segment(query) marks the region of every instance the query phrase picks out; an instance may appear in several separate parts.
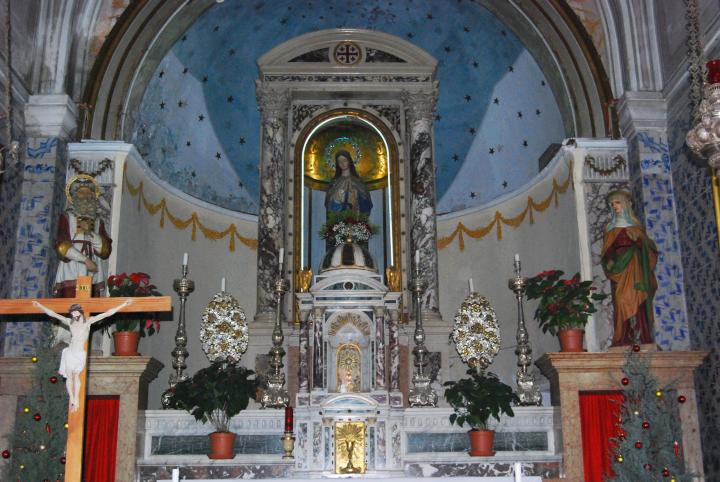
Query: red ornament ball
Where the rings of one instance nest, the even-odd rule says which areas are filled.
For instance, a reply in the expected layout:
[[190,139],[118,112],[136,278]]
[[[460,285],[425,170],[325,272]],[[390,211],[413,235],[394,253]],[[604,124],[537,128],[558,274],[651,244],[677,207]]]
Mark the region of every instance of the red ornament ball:
[[685,403],[687,399],[686,398],[684,395],[680,395],[678,398],[678,402],[681,403]]
[[58,379],[56,376],[51,376],[49,379],[50,382],[54,384],[57,383]]
[[625,377],[626,378],[622,378],[621,381],[622,385],[626,385],[625,386],[629,384],[630,382],[630,380],[629,379]]
[[662,471],[662,475],[665,477],[668,477],[670,474],[670,472],[668,468],[664,468]]
[[640,352],[641,348],[640,345],[634,344],[632,347],[633,352]]
[[652,469],[652,465],[648,463],[647,462],[644,466],[644,467],[647,471],[651,471]]
[[40,421],[41,419],[41,415],[38,413],[36,413],[33,417],[35,421]]
[[641,441],[637,441],[636,443],[635,441],[635,446],[637,449],[641,449],[643,446],[642,442]]
[[2,457],[5,459],[7,459],[11,457],[11,452],[8,450],[3,450],[2,453]]
[[649,422],[645,421],[642,424],[642,428],[644,429],[648,429],[650,426]]
[[66,457],[64,456],[60,458],[60,463],[64,465],[66,464]]
[[620,440],[624,440],[626,436],[626,432],[624,430],[620,429],[618,432],[618,437]]

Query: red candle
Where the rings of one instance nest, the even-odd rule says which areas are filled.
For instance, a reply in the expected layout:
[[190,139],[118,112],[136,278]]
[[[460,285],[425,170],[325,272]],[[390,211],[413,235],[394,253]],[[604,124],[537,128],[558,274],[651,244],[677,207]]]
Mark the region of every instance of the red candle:
[[708,77],[708,83],[711,84],[720,83],[720,59],[715,59],[707,62],[706,67],[707,65]]
[[293,432],[293,410],[292,406],[289,405],[285,407],[285,432]]

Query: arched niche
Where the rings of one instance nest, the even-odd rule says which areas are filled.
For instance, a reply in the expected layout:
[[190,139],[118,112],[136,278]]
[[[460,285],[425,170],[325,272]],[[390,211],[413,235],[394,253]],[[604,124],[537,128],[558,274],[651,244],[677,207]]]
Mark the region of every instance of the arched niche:
[[335,173],[333,155],[341,149],[351,152],[358,173],[369,189],[373,205],[369,221],[379,229],[377,235],[370,239],[368,247],[381,274],[389,266],[400,268],[402,264],[400,222],[402,210],[400,202],[400,170],[398,142],[390,127],[383,119],[365,110],[342,108],[329,110],[310,119],[298,134],[295,142],[294,169],[294,199],[300,200],[294,204],[293,216],[295,220],[293,248],[300,255],[295,257],[295,271],[309,266],[315,273],[326,252],[327,244],[320,239],[319,231],[326,217],[325,199],[328,187]]

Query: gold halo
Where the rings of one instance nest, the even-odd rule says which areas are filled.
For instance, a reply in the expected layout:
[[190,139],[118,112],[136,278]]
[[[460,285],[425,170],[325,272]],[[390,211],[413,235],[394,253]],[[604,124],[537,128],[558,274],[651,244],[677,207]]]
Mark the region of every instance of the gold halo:
[[95,178],[87,174],[78,174],[73,176],[67,184],[65,190],[66,199],[70,205],[73,205],[73,200],[71,194],[71,189],[73,184],[80,181],[83,181],[83,183],[89,182],[93,184],[95,189],[95,196],[97,200],[101,196],[100,188]]

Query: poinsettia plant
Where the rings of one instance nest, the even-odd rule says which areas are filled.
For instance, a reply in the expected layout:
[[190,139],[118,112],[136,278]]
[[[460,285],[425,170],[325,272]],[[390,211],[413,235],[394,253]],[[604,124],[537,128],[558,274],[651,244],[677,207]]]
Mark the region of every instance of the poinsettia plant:
[[350,210],[328,213],[327,221],[321,228],[319,234],[322,239],[330,240],[335,247],[346,242],[363,243],[367,242],[378,230],[377,226],[370,224],[368,216],[364,214],[357,214]]
[[[129,274],[123,273],[111,276],[107,279],[107,284],[110,297],[133,297],[162,296],[155,285],[150,283],[150,277],[147,273],[138,272]],[[138,331],[143,338],[145,335],[150,336],[158,332],[160,325],[158,319],[140,319],[134,318],[132,314],[125,314],[121,313],[113,317],[116,331]]]
[[600,293],[592,293],[596,290],[592,285],[592,281],[581,281],[579,273],[568,279],[563,279],[564,272],[559,270],[550,270],[542,272],[527,280],[526,289],[526,295],[529,300],[536,299],[540,300],[534,316],[543,331],[555,335],[562,329],[578,328],[582,329],[586,324],[589,316],[597,311],[594,302],[603,300],[607,295]]
[[207,367],[197,371],[191,378],[180,382],[165,392],[163,396],[163,408],[185,410],[203,423],[211,422],[217,432],[228,432],[230,419],[248,406],[250,400],[254,398],[261,383],[253,376],[254,372],[244,367],[217,361]]

